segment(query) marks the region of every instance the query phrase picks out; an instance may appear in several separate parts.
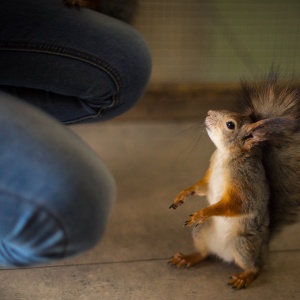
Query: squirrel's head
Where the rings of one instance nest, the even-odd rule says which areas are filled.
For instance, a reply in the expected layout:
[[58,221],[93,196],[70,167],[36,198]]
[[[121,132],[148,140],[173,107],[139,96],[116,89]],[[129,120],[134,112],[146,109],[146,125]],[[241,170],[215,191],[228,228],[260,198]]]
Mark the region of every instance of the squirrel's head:
[[276,142],[276,140],[283,140],[289,137],[297,127],[297,125],[294,120],[286,118],[273,118],[261,120],[255,122],[251,116],[227,111],[209,111],[206,118],[205,122],[208,134],[210,138],[219,150],[225,151],[231,153],[238,151],[250,151],[251,149],[255,149],[266,141],[271,141]]

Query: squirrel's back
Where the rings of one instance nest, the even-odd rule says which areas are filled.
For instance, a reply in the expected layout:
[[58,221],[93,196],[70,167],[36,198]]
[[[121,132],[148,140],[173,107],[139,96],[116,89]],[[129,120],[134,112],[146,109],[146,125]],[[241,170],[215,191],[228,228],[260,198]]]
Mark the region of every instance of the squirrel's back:
[[272,141],[268,141],[265,146],[263,158],[263,164],[265,168],[271,191],[270,204],[270,230],[271,236],[278,232],[284,225],[291,224],[297,221],[300,204],[300,93],[298,88],[291,82],[285,85],[278,84],[278,76],[272,71],[268,79],[264,84],[258,85],[243,83],[244,96],[243,111],[250,116],[255,121],[272,118],[279,118],[292,120],[297,124],[296,129],[292,132],[286,129],[286,134],[276,136]]

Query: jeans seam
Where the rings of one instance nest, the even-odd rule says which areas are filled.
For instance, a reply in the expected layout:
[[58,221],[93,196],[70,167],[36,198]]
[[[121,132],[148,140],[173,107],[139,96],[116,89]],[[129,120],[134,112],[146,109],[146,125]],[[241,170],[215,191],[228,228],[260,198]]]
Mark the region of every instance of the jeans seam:
[[92,65],[100,69],[110,76],[113,81],[115,85],[117,90],[117,94],[112,97],[112,103],[105,108],[110,108],[118,105],[120,100],[120,93],[123,87],[121,78],[118,73],[116,69],[108,63],[89,53],[69,47],[61,46],[53,44],[47,44],[45,43],[16,41],[16,42],[0,40],[0,51],[4,51],[29,52],[41,53],[54,55],[66,57],[78,60],[85,63]]
[[61,258],[65,258],[67,255],[67,250],[69,245],[69,241],[68,236],[64,227],[57,217],[56,217],[54,213],[52,213],[49,209],[44,206],[38,204],[33,201],[18,195],[13,194],[11,191],[6,190],[2,188],[0,188],[0,192],[4,192],[5,193],[13,196],[14,198],[19,199],[24,202],[29,204],[35,206],[38,210],[43,211],[56,223],[58,229],[59,228],[63,234],[64,238],[64,250],[62,254]]
[[103,115],[106,109],[111,107],[112,106],[107,106],[107,107],[99,109],[98,110],[96,114],[91,116],[91,115],[83,117],[73,120],[67,121],[63,121],[63,124],[67,125],[78,124],[87,120],[89,120],[97,118]]

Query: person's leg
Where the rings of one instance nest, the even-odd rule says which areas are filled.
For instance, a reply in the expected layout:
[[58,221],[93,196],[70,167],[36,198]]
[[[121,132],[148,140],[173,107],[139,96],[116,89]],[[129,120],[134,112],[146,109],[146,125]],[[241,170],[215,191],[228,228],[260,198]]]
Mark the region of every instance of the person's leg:
[[29,0],[25,1],[12,0],[0,2],[0,84],[3,89],[43,109],[63,122],[70,123],[88,119],[99,120],[104,120],[117,116],[132,107],[141,97],[148,82],[151,70],[151,60],[147,46],[139,34],[129,25],[100,13],[87,9],[78,9],[65,7],[61,0]]
[[28,104],[0,91],[0,238],[0,266],[24,266],[49,262],[79,253],[92,247],[98,242],[103,233],[115,195],[115,185],[111,175],[97,155],[67,128],[55,120]]

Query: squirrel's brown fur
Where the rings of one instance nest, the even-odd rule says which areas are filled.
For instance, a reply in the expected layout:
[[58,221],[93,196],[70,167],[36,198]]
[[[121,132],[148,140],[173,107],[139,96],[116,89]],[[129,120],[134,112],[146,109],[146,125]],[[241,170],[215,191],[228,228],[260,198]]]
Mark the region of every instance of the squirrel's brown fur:
[[263,158],[263,164],[265,168],[270,187],[270,234],[272,236],[278,232],[287,224],[291,224],[297,221],[300,204],[300,94],[299,87],[291,80],[287,83],[283,85],[278,83],[278,74],[272,70],[265,84],[249,84],[244,81],[242,85],[243,86],[244,96],[241,106],[243,112],[252,117],[254,121],[273,118],[281,118],[289,120],[297,124],[294,131],[284,130],[285,124],[282,124],[283,130],[280,135],[266,142]]
[[184,266],[189,267],[201,261],[211,254],[216,255],[228,262],[234,262],[244,270],[241,274],[233,275],[228,284],[235,289],[245,288],[258,276],[263,267],[270,239],[287,224],[291,224],[297,220],[300,203],[300,101],[298,89],[290,85],[279,86],[276,74],[272,72],[265,84],[253,86],[243,83],[244,95],[241,114],[227,111],[209,111],[205,122],[208,134],[217,148],[211,159],[210,166],[204,177],[197,183],[179,193],[170,207],[174,209],[183,204],[187,196],[195,195],[206,196],[209,203],[208,206],[190,215],[189,219],[185,222],[185,226],[197,225],[193,230],[193,238],[197,252],[190,255],[178,253],[171,258],[170,263],[179,267]]

